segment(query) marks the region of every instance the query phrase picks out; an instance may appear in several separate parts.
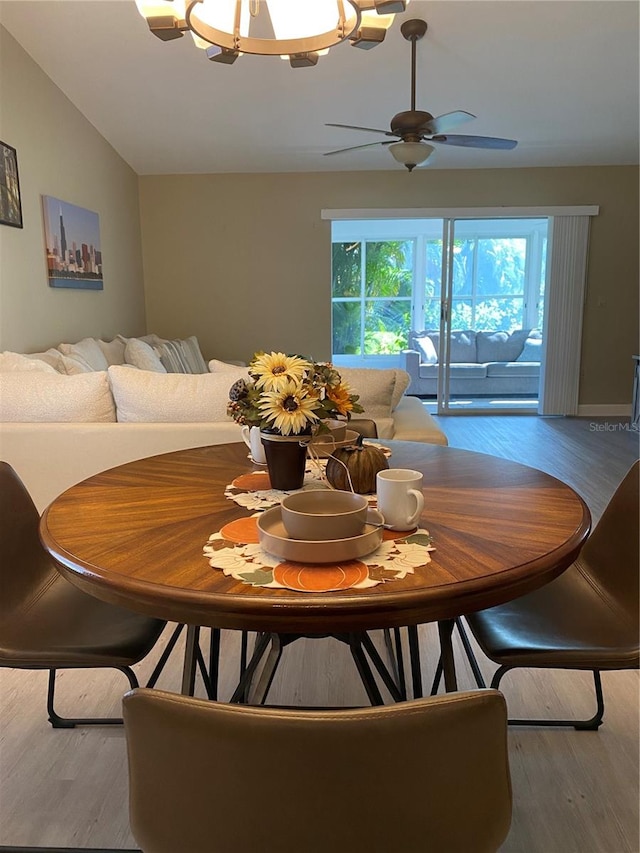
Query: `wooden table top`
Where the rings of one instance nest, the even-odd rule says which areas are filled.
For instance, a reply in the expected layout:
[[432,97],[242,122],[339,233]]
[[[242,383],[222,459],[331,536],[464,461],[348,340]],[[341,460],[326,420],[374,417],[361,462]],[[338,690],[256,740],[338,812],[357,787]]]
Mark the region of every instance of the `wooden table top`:
[[194,625],[286,633],[333,633],[426,623],[453,617],[508,601],[549,582],[572,563],[589,533],[591,514],[581,498],[566,484],[535,469],[484,454],[419,443],[390,441],[392,467],[416,468],[424,473],[425,507],[420,525],[430,531],[436,547],[430,563],[407,577],[364,589],[312,594],[246,585],[210,567],[202,551],[209,537],[228,521],[252,514],[224,496],[224,488],[241,473],[255,469],[248,460],[246,444],[230,444],[179,451],[129,463],[91,477],[63,493],[45,510],[40,527],[42,541],[69,580],[95,597],[153,616]]

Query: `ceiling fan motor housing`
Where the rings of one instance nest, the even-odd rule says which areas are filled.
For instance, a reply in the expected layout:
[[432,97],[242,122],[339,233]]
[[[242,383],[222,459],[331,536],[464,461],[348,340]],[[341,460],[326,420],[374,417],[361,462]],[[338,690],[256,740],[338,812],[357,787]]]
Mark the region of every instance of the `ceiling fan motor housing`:
[[433,117],[429,112],[417,110],[409,110],[398,113],[392,118],[390,127],[393,134],[400,135],[403,140],[418,141],[426,134],[426,130],[420,131]]

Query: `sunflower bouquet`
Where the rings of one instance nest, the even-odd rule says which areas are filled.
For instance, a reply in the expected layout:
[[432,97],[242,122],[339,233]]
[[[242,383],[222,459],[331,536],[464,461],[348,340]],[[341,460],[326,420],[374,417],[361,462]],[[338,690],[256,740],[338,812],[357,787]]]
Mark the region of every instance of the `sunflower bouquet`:
[[360,413],[364,410],[358,403],[359,395],[353,393],[332,364],[325,362],[317,363],[296,355],[288,355],[278,352],[265,353],[261,352],[255,354],[248,367],[248,380],[240,379],[230,387],[227,412],[237,423],[275,432],[285,436],[327,431],[326,420],[349,420],[353,413]]

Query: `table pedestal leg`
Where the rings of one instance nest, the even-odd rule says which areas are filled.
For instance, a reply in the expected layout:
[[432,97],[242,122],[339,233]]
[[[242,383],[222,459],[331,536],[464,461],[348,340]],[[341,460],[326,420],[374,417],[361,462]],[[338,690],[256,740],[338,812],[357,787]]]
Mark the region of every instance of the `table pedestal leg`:
[[193,696],[195,688],[196,665],[197,661],[196,650],[199,639],[199,626],[188,625],[185,648],[181,693],[184,695]]
[[419,651],[418,630],[418,625],[409,625],[407,629],[409,645],[410,662],[412,678],[413,696],[414,700],[423,696],[422,687],[421,664]]

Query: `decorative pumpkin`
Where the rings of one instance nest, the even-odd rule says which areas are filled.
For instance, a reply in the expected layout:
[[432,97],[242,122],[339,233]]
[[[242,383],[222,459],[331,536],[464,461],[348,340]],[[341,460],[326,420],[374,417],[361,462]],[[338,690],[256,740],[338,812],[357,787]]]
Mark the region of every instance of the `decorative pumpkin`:
[[372,493],[376,491],[376,476],[378,472],[390,468],[387,459],[383,452],[374,446],[363,445],[362,436],[358,436],[357,444],[336,449],[328,458],[326,468],[326,478],[335,489],[350,491],[352,487],[354,491],[360,494]]

